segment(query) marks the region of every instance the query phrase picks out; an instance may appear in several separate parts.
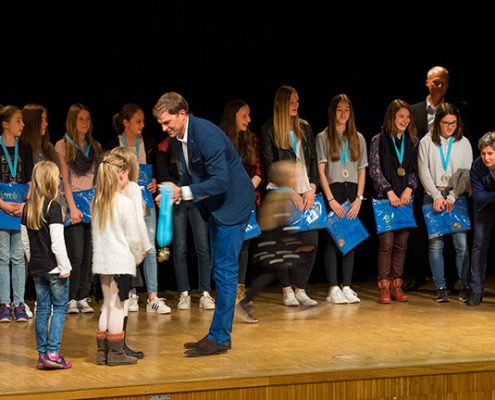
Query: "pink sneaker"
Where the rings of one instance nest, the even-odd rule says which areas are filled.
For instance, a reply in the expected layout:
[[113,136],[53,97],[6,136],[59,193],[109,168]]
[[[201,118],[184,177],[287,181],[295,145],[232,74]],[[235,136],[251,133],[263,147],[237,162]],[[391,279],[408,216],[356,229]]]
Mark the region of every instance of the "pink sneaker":
[[44,367],[48,369],[67,369],[72,367],[72,363],[69,361],[65,361],[63,357],[60,353],[47,353],[43,362]]

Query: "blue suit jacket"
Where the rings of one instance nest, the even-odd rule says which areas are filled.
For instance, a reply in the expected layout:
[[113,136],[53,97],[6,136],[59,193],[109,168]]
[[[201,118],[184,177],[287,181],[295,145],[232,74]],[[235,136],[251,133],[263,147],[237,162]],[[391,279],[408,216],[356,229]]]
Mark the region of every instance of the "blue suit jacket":
[[485,166],[480,157],[478,157],[473,161],[470,173],[470,177],[472,189],[472,194],[474,202],[475,210],[477,212],[481,211],[486,206],[490,204],[495,205],[495,182],[488,168]]
[[225,133],[218,127],[209,121],[189,115],[189,120],[187,142],[189,165],[189,172],[186,167],[181,143],[177,139],[172,140],[176,146],[180,161],[180,176],[179,186],[190,186],[195,201],[201,201],[209,213],[220,223],[226,225],[234,225],[246,220],[255,205],[255,193],[252,183],[243,166],[238,153]]

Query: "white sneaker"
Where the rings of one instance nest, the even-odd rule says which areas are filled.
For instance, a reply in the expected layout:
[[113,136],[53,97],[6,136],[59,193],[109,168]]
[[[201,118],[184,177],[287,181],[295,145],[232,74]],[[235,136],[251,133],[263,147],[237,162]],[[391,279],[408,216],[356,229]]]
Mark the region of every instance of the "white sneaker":
[[288,292],[284,292],[283,297],[283,304],[286,306],[299,306],[299,302],[296,298],[294,293],[292,290]]
[[91,298],[87,297],[87,298],[80,300],[77,301],[77,306],[81,313],[93,313],[94,311],[94,309],[87,303],[91,302]]
[[327,298],[326,296],[326,301],[330,303],[337,304],[347,304],[348,302],[341,289],[337,286],[334,286],[330,288]]
[[344,286],[342,290],[342,292],[348,303],[358,303],[361,301],[360,300],[357,295],[357,293],[352,290],[349,286]]
[[315,300],[311,299],[306,293],[304,289],[296,289],[295,293],[295,297],[300,304],[304,306],[314,306],[318,304],[319,303]]
[[80,311],[77,304],[78,302],[74,299],[73,299],[68,302],[68,306],[67,313],[70,314],[78,314]]
[[[33,318],[33,313],[28,305],[29,304],[24,303],[25,307],[25,311],[27,316],[29,317],[27,318]],[[35,311],[36,309],[36,301],[35,303]]]
[[215,308],[215,304],[214,300],[210,295],[208,292],[204,291],[201,297],[199,302],[200,308],[202,308],[205,310],[214,310]]
[[184,291],[180,293],[179,301],[177,307],[179,310],[183,310],[190,309],[191,305],[191,298],[187,291]]
[[165,302],[166,298],[154,298],[151,302],[149,298],[147,301],[146,312],[154,312],[160,314],[166,314],[171,313],[171,308],[166,305]]
[[129,292],[128,309],[129,312],[138,312],[139,310],[139,297],[136,293],[134,289]]

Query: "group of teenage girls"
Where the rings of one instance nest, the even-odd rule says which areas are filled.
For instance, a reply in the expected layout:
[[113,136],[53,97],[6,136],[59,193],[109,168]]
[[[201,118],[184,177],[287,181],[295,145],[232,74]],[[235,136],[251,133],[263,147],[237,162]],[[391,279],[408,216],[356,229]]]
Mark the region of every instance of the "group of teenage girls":
[[[31,183],[26,203],[15,203],[0,198],[0,210],[9,215],[22,217],[21,231],[0,230],[0,322],[25,321],[30,317],[24,299],[26,273],[24,255],[28,261],[28,269],[35,282],[37,300],[36,329],[39,368],[68,368],[72,365],[59,354],[65,314],[93,312],[90,302],[92,275],[98,275],[103,300],[97,334],[97,363],[111,365],[134,363],[144,355],[125,346],[126,316],[130,306],[136,306],[135,282],[128,277],[135,274],[136,266],[142,262],[148,297],[146,311],[164,314],[172,311],[158,295],[157,258],[155,247],[156,215],[154,204],[145,204],[142,191],[137,182],[141,164],[153,165],[153,175],[144,190],[157,194],[157,182],[177,181],[181,173],[176,152],[167,137],[157,145],[144,133],[144,112],[138,105],[126,104],[113,119],[117,134],[106,152],[92,134],[92,120],[88,107],[78,103],[71,106],[67,114],[65,135],[53,146],[49,139],[47,110],[40,105],[28,104],[22,110],[14,106],[5,106],[0,110],[2,183]],[[340,217],[357,218],[362,206],[368,162],[366,140],[357,129],[351,99],[343,93],[333,97],[328,108],[328,127],[314,137],[310,124],[298,116],[299,96],[294,87],[280,86],[275,93],[273,117],[263,125],[258,136],[250,131],[250,107],[245,101],[235,100],[227,103],[219,125],[233,142],[256,190],[259,206],[262,181],[268,191],[277,187],[264,176],[278,161],[293,160],[295,167],[292,202],[300,210],[312,208],[319,187],[327,203],[327,208]],[[431,203],[436,211],[451,211],[458,197],[471,194],[470,172],[473,154],[470,143],[463,135],[461,118],[455,106],[444,102],[437,108],[432,129],[422,140],[418,140],[409,104],[397,98],[388,104],[381,131],[370,140],[369,173],[374,189],[373,198],[388,199],[394,207],[408,206],[418,185],[422,185],[425,192],[424,203]],[[210,294],[211,267],[207,224],[195,202],[182,202],[173,206],[173,259],[179,295],[178,309],[190,309],[191,300],[187,266],[187,221],[193,234],[199,274],[200,308],[215,309],[215,303]],[[409,234],[409,228],[379,234],[378,263],[379,302],[407,301],[402,278]],[[302,268],[277,270],[276,274],[283,294],[282,301],[285,306],[313,306],[317,304],[305,291],[315,261],[319,234],[315,229],[300,234],[307,248],[300,255]],[[324,266],[329,284],[327,302],[338,304],[357,303],[361,300],[351,287],[354,262],[354,250],[343,256],[328,235],[325,245]],[[443,263],[443,236],[429,240],[429,259],[438,302],[448,302]],[[469,299],[469,259],[465,232],[452,234],[462,302]],[[244,299],[250,241],[246,240],[239,259],[238,299]],[[74,193],[95,188],[90,223],[76,204]],[[346,213],[341,205],[348,200],[352,204]],[[473,301],[480,303],[483,289]]]

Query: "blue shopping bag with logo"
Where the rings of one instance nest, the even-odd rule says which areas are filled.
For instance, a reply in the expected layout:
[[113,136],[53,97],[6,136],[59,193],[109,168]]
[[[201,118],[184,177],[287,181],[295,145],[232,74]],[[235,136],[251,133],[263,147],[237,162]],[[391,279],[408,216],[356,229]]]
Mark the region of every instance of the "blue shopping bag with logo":
[[141,189],[144,202],[147,208],[154,207],[154,204],[152,194],[147,188],[148,184],[152,183],[152,166],[148,164],[139,164],[139,169],[138,182],[137,182]]
[[422,208],[429,239],[448,234],[459,232],[467,231],[471,229],[471,225],[470,220],[468,204],[466,197],[462,195],[454,204],[454,209],[450,212],[443,211],[439,212],[433,211],[433,204],[426,204],[422,206]]
[[250,216],[248,223],[245,230],[244,240],[248,240],[252,239],[261,235],[261,230],[257,222],[255,210],[252,210]]
[[378,199],[372,199],[372,206],[376,224],[377,234],[407,228],[417,227],[413,211],[413,199],[411,196],[411,200],[408,205],[400,207],[393,207],[388,199],[376,200]]
[[[3,201],[10,202],[20,203],[25,202],[29,188],[28,184],[12,183],[4,183],[0,182],[0,197]],[[14,216],[7,213],[3,210],[0,210],[0,229],[20,231],[21,220],[21,216]]]
[[328,223],[327,214],[322,194],[316,194],[314,202],[311,208],[307,210],[297,210],[291,218],[289,226],[294,232],[301,231],[316,230],[321,229],[325,229],[328,227]]
[[[89,223],[91,222],[91,204],[95,194],[95,189],[93,188],[91,189],[83,190],[72,193],[74,201],[76,206],[83,214],[82,218],[80,222]],[[66,214],[64,225],[69,226],[71,225],[70,218],[70,211],[68,207]]]

